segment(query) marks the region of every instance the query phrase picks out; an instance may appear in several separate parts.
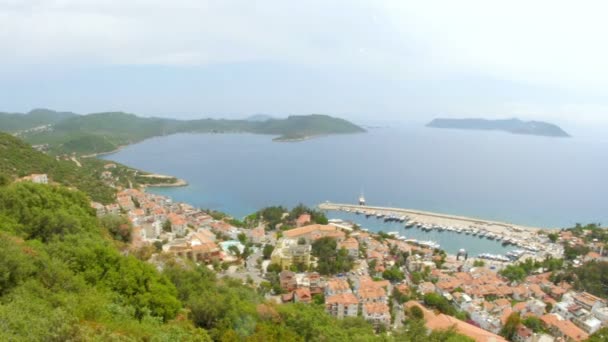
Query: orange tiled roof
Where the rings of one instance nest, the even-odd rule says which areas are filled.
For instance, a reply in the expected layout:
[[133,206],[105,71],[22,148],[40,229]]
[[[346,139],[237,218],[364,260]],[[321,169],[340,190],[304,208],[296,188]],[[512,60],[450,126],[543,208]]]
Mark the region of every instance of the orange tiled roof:
[[526,282],[536,284],[548,283],[550,280],[551,272],[546,272],[546,273],[535,275],[530,276],[526,277]]
[[434,284],[431,282],[423,282],[418,285],[418,289],[422,291],[422,290],[427,291],[434,292],[435,290],[435,284]]
[[601,255],[600,254],[596,252],[590,251],[591,252],[587,253],[586,257],[592,259],[597,259],[601,258]]
[[369,250],[368,248],[367,254],[367,258],[370,259],[382,259],[382,254],[374,250]]
[[459,272],[454,274],[454,277],[459,280],[466,283],[467,282],[471,281],[472,279],[471,275],[468,273],[463,272]]
[[364,304],[363,309],[368,314],[388,314],[390,310],[389,309],[388,305],[383,303],[368,303]]
[[533,331],[530,329],[521,324],[517,327],[517,335],[524,340],[526,340],[532,336],[533,335]]
[[196,232],[191,236],[191,240],[197,240],[197,242],[202,243],[212,243],[213,241],[211,237],[207,234],[203,232]]
[[313,224],[315,225],[310,225],[289,230],[286,231],[282,234],[286,237],[291,237],[289,238],[297,237],[301,235],[307,234],[311,233],[315,231],[334,231],[338,229],[334,226],[328,225]]
[[503,325],[506,324],[507,321],[509,316],[513,313],[513,310],[509,307],[505,309],[504,309],[502,313],[500,318],[501,322]]
[[395,288],[396,289],[401,293],[404,294],[408,294],[410,291],[409,287],[405,284],[398,284],[400,285],[396,285]]
[[527,288],[523,285],[520,285],[516,287],[512,287],[512,290],[513,294],[517,294],[523,296],[525,296],[528,292]]
[[172,225],[185,225],[187,222],[183,216],[175,214],[176,213],[172,213],[168,215],[168,218]]
[[362,299],[372,299],[386,297],[386,292],[383,287],[369,286],[362,286],[357,290],[358,296]]
[[545,294],[544,292],[538,284],[531,284],[530,283],[529,288],[535,295],[540,296],[544,296]]
[[450,278],[452,279],[440,280],[440,281],[436,283],[436,287],[446,291],[452,291],[463,284],[462,283],[461,281],[455,278]]
[[436,315],[432,312],[416,302],[412,301],[406,303],[406,307],[418,306],[422,309],[426,323],[426,328],[433,330],[446,330],[453,327],[455,331],[471,338],[478,342],[508,342],[504,338],[500,336],[450,316],[442,314]]
[[298,225],[300,225],[308,223],[311,221],[311,215],[309,214],[301,214],[297,219],[296,221]]
[[311,294],[309,289],[307,288],[297,288],[294,292],[297,297],[304,300],[309,299],[311,298]]
[[604,302],[604,300],[587,292],[583,292],[573,297],[575,298],[574,299],[581,302],[586,305],[591,306],[592,306],[597,302]]
[[346,291],[350,290],[350,287],[347,281],[343,279],[339,278],[335,278],[327,281],[326,287],[335,292],[340,291]]
[[510,308],[511,304],[510,301],[504,298],[500,298],[495,301],[495,304],[498,306],[509,306]]
[[344,305],[357,304],[360,302],[359,301],[354,294],[350,293],[342,293],[344,294],[340,294],[329,296],[327,297],[325,301],[326,304],[342,304]]
[[548,314],[540,317],[540,318],[546,325],[554,327],[562,333],[562,334],[575,341],[581,341],[586,340],[589,336],[588,334],[568,320],[560,320],[556,315],[552,314]]
[[339,246],[340,248],[351,249],[357,249],[359,248],[359,244],[357,240],[356,239],[351,237],[340,243]]
[[208,252],[219,251],[219,247],[214,243],[212,242],[208,243],[203,243],[199,245],[197,245],[191,246],[192,251]]
[[229,224],[223,221],[219,221],[211,223],[211,228],[218,230],[224,231],[228,231],[232,229],[233,227]]
[[145,211],[143,209],[140,208],[136,209],[135,209],[130,212],[135,216],[143,216],[145,215]]
[[526,309],[527,303],[525,302],[518,302],[520,303],[516,303],[513,307],[513,310],[517,312],[521,312]]
[[289,292],[291,293],[282,294],[281,298],[283,302],[289,302],[293,300],[293,292]]

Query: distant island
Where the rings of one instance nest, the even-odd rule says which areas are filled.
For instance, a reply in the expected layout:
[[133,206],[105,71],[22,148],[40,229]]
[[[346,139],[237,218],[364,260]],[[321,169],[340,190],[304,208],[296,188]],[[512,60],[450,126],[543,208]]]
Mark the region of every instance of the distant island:
[[293,115],[282,119],[278,119],[263,115],[258,115],[242,120],[211,119],[183,120],[149,117],[142,117],[122,112],[109,112],[81,115],[69,112],[58,112],[46,109],[37,109],[27,113],[0,113],[0,130],[12,134],[53,155],[71,154],[84,155],[93,155],[115,151],[120,147],[132,144],[148,138],[179,133],[250,133],[276,136],[275,141],[299,141],[319,136],[365,132],[364,129],[346,120],[321,114],[301,115]]
[[482,119],[458,119],[436,118],[426,125],[427,127],[438,128],[464,129],[473,130],[495,130],[508,132],[514,134],[520,134],[553,137],[568,137],[571,136],[558,126],[554,124],[540,121],[523,121],[517,118],[511,119],[494,120]]

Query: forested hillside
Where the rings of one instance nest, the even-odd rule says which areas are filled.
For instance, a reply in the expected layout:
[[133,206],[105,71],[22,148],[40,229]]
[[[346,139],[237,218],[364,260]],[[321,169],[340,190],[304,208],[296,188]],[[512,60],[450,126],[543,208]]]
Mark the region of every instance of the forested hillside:
[[97,219],[91,211],[88,200],[82,193],[61,187],[21,183],[3,187],[0,191],[0,314],[0,340],[7,341],[126,340],[157,336],[158,340],[179,340],[185,335],[203,341],[207,339],[206,333],[187,322],[174,320],[181,307],[180,301],[176,298],[177,290],[168,278],[158,273],[155,268],[132,257],[122,255],[107,237],[107,232],[99,227]]
[[30,129],[36,127],[56,123],[71,117],[76,116],[76,114],[69,112],[60,112],[44,109],[35,109],[25,114],[13,113],[0,113],[0,131],[13,132]]
[[[51,181],[81,190],[93,200],[105,204],[115,202],[115,194],[118,187],[138,187],[157,184],[176,184],[180,181],[172,177],[154,178],[145,172],[127,167],[118,163],[92,158],[60,157],[53,157],[37,151],[26,143],[8,134],[0,133],[0,176],[12,180],[35,173],[46,173]],[[103,167],[108,164],[112,164],[112,168],[107,169]],[[104,173],[110,174],[104,178]]]
[[285,119],[272,119],[261,121],[212,119],[179,120],[160,118],[147,118],[121,112],[111,112],[80,115],[47,111],[47,120],[32,121],[29,114],[6,114],[7,120],[5,124],[0,114],[0,131],[12,132],[29,129],[42,125],[49,125],[43,129],[37,129],[18,133],[28,142],[34,145],[49,144],[51,154],[77,153],[83,155],[113,151],[119,147],[137,142],[152,137],[184,132],[207,133],[239,133],[243,132],[278,136],[278,140],[292,140],[322,135],[355,133],[365,131],[358,126],[345,120],[325,115],[312,115],[290,116]]
[[88,194],[92,199],[104,203],[108,203],[113,201],[115,197],[115,190],[105,184],[99,177],[100,161],[94,161],[79,167],[71,160],[60,160],[37,151],[33,149],[26,143],[10,135],[4,133],[0,133],[0,174],[10,179],[21,177],[34,173],[46,173],[51,180],[67,186],[77,188]]

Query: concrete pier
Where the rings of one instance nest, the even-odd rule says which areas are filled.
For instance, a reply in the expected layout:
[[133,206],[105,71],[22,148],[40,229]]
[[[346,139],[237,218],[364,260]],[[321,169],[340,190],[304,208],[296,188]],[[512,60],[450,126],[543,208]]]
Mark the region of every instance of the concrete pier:
[[514,224],[490,220],[438,213],[410,209],[362,205],[325,202],[318,205],[318,209],[329,211],[341,211],[354,213],[358,213],[362,215],[375,215],[379,214],[386,216],[407,217],[409,222],[416,222],[421,225],[425,225],[437,227],[450,227],[462,229],[474,229],[481,232],[491,233],[499,240],[505,241],[507,240],[512,241],[514,245],[522,247],[531,250],[546,250],[548,246],[546,244],[547,237],[541,234],[541,228]]
[[[400,208],[371,206],[325,202],[318,205],[319,209],[333,211],[346,211],[347,209],[352,212],[359,211],[362,213],[380,213],[383,215],[407,216],[418,222],[431,224],[441,224],[437,222],[432,222],[433,219],[451,221],[457,226],[463,227],[472,225],[481,226],[491,226],[502,227],[507,229],[522,230],[526,230],[532,232],[537,232],[543,229],[538,227],[525,226],[496,221],[446,214],[417,210]],[[429,222],[425,222],[425,219],[431,220]],[[421,222],[417,218],[423,219]]]

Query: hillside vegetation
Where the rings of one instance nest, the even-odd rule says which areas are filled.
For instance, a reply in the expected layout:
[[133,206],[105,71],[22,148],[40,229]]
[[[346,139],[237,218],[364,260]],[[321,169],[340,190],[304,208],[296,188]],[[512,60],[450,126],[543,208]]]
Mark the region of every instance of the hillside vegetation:
[[0,341],[132,340],[155,336],[163,340],[178,340],[188,335],[201,341],[208,340],[206,333],[185,322],[170,322],[175,318],[181,307],[175,286],[164,276],[158,273],[155,268],[132,257],[123,256],[105,236],[89,206],[88,199],[82,193],[57,186],[46,186],[20,182],[0,189],[0,274]]
[[41,185],[29,183],[14,183],[0,187],[0,302],[0,341],[282,341],[470,341],[452,332],[438,332],[428,335],[423,325],[410,325],[410,329],[396,332],[393,336],[375,334],[372,325],[359,317],[337,320],[326,314],[323,305],[289,304],[278,305],[268,302],[252,288],[230,278],[220,279],[210,270],[164,254],[154,260],[156,266],[133,257],[122,241],[113,240],[106,220],[101,221],[96,218],[85,195],[58,185]]
[[[121,164],[93,158],[81,158],[53,157],[37,151],[26,143],[17,138],[5,133],[0,133],[0,175],[11,180],[35,173],[44,173],[48,175],[50,181],[81,190],[87,194],[91,200],[105,204],[111,203],[115,201],[116,188],[137,187],[160,184],[175,184],[180,180],[170,177],[152,178],[148,173],[121,165]],[[110,174],[110,177],[102,177],[103,173]],[[111,168],[104,168],[109,164],[113,164]]]
[[54,157],[49,156],[33,149],[26,143],[10,135],[4,133],[0,133],[0,174],[12,179],[22,177],[34,173],[46,173],[51,180],[69,187],[77,188],[88,194],[93,200],[105,203],[113,202],[115,190],[104,183],[99,177],[99,170],[101,161],[94,161],[85,164],[79,168],[73,161],[67,160],[58,160]]
[[[322,135],[364,132],[362,128],[345,120],[331,117],[326,115],[314,115],[292,116],[285,119],[270,119],[262,121],[210,119],[188,120],[179,120],[159,118],[145,118],[121,112],[110,112],[85,115],[71,115],[59,119],[54,117],[44,124],[52,125],[47,129],[30,131],[21,133],[25,140],[34,145],[49,144],[51,152],[55,154],[71,153],[86,154],[92,154],[112,151],[121,146],[131,144],[152,137],[184,132],[205,133],[249,133],[273,135],[278,136],[278,140],[294,140]],[[12,114],[11,120],[15,121],[24,120],[20,124],[19,129],[26,129],[36,127],[26,121],[27,115]],[[14,125],[0,125],[0,130],[15,132]]]
[[70,112],[60,112],[44,109],[35,109],[25,114],[13,113],[6,113],[0,112],[0,130],[8,132],[15,132],[29,129],[44,125],[53,124],[78,115]]

